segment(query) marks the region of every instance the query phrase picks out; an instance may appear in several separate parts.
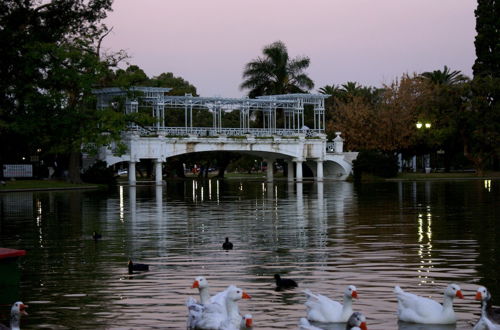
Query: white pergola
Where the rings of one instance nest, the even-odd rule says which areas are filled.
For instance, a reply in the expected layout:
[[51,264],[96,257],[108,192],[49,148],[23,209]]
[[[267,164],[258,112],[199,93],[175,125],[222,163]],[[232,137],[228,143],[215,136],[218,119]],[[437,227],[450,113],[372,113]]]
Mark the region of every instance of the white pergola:
[[[290,94],[263,96],[254,99],[246,98],[196,97],[189,94],[182,96],[171,96],[166,94],[172,89],[167,88],[135,86],[128,89],[116,88],[105,88],[92,91],[97,97],[97,110],[118,105],[117,98],[124,99],[124,112],[129,113],[138,112],[140,107],[150,107],[152,116],[157,120],[155,126],[142,128],[143,132],[153,134],[164,133],[168,135],[183,134],[214,135],[221,134],[236,135],[249,134],[260,135],[273,134],[290,136],[302,133],[313,135],[324,133],[325,127],[325,111],[324,100],[330,96],[321,94]],[[212,113],[213,119],[213,127],[193,127],[193,109],[206,109]],[[171,127],[165,121],[165,113],[170,109],[184,109],[184,127]],[[224,112],[240,111],[240,128],[228,128],[222,127],[222,117]],[[261,111],[263,115],[263,128],[250,128],[250,115],[252,111]],[[312,106],[314,114],[314,125],[311,129],[304,126],[304,110],[307,105]],[[276,124],[277,110],[282,110],[284,115],[284,127],[278,128]],[[138,126],[134,125],[130,129],[142,130]]]

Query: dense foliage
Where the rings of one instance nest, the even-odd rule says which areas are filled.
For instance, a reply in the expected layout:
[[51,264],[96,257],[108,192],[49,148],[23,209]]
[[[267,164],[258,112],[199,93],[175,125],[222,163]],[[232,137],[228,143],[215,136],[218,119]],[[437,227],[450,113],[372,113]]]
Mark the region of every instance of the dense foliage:
[[113,133],[103,137],[97,128],[97,123],[109,119],[111,123],[103,126],[121,129],[123,121],[120,114],[96,113],[90,105],[92,98],[91,91],[108,70],[119,62],[125,56],[120,52],[113,54],[102,54],[100,48],[101,42],[109,31],[101,22],[111,8],[112,0],[63,0],[44,2],[33,0],[19,1],[7,0],[0,3],[0,63],[0,110],[1,136],[18,139],[24,142],[12,150],[2,150],[2,163],[12,154],[19,155],[19,148],[28,155],[45,153],[66,155],[68,160],[69,179],[74,182],[80,182],[80,149],[84,142],[106,143],[105,139],[114,138]]

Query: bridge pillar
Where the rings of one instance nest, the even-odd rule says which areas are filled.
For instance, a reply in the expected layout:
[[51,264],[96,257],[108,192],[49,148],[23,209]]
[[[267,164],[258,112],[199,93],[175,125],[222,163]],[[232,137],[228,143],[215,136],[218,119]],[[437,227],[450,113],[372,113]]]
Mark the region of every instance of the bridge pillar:
[[316,180],[319,181],[323,181],[323,176],[324,178],[323,171],[323,160],[317,160],[317,167]]
[[293,161],[289,160],[291,161],[287,161],[287,177],[288,181],[293,181],[294,179],[294,168]]
[[154,161],[155,167],[155,183],[158,185],[162,184],[163,180],[162,175],[162,165],[164,163],[160,160],[156,160]]
[[267,164],[267,170],[266,168],[267,176],[267,181],[273,181],[273,165],[274,159],[265,159],[265,161]]
[[296,164],[296,180],[297,182],[301,182],[303,178],[303,174],[302,167],[303,161],[301,160],[294,160],[294,161]]
[[135,185],[136,183],[136,162],[134,161],[129,161],[128,166],[129,164],[128,174],[129,184],[131,185]]

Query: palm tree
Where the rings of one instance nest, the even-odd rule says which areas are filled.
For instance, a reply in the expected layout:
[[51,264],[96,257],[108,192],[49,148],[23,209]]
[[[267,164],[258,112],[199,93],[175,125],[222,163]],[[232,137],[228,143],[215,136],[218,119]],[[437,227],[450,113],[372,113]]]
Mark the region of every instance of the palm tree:
[[243,74],[244,81],[240,86],[241,89],[249,89],[248,97],[254,97],[264,95],[282,94],[291,93],[302,93],[314,88],[314,83],[303,71],[308,68],[311,60],[307,57],[297,57],[290,60],[287,49],[284,43],[280,41],[277,41],[263,48],[263,57],[259,57],[246,64]]
[[326,85],[318,89],[318,91],[320,94],[329,95],[336,95],[340,90],[341,89],[334,84],[331,85]]
[[465,75],[461,74],[461,72],[456,70],[452,71],[445,65],[443,70],[435,70],[431,72],[423,72],[420,76],[425,79],[436,85],[446,86],[450,86],[458,84],[466,81],[469,79]]

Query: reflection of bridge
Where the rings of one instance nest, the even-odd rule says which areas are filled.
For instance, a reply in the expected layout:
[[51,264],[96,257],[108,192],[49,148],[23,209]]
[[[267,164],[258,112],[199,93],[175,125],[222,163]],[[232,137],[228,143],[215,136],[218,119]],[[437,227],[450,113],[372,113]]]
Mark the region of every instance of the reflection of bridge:
[[[162,165],[168,158],[184,154],[215,151],[231,151],[262,157],[269,165],[278,159],[284,159],[288,165],[288,179],[302,181],[303,177],[302,165],[306,164],[310,167],[316,179],[320,181],[324,178],[344,180],[352,170],[352,161],[358,153],[343,153],[343,142],[339,132],[333,142],[327,142],[325,132],[325,120],[324,99],[328,96],[313,94],[293,94],[266,96],[255,99],[244,98],[240,99],[213,97],[173,96],[165,95],[170,88],[134,87],[127,91],[117,88],[107,88],[94,91],[98,99],[97,108],[120,107],[127,113],[151,112],[156,121],[153,126],[143,128],[133,124],[124,132],[122,142],[128,147],[124,155],[114,155],[115,145],[101,150],[98,157],[109,165],[124,161],[129,162],[129,182],[133,185],[136,181],[134,165],[142,159],[154,159],[156,182],[162,183]],[[208,111],[212,117],[212,127],[193,127],[193,117],[201,111]],[[166,124],[168,111],[184,111],[184,127],[171,127]],[[239,111],[239,128],[227,128],[222,126],[224,114]],[[262,128],[250,128],[250,122],[257,112],[262,112]],[[314,116],[313,127],[305,127],[304,114],[310,112]],[[267,166],[267,178],[270,182],[273,178],[272,166]],[[277,127],[277,117],[284,123],[282,128]]]

